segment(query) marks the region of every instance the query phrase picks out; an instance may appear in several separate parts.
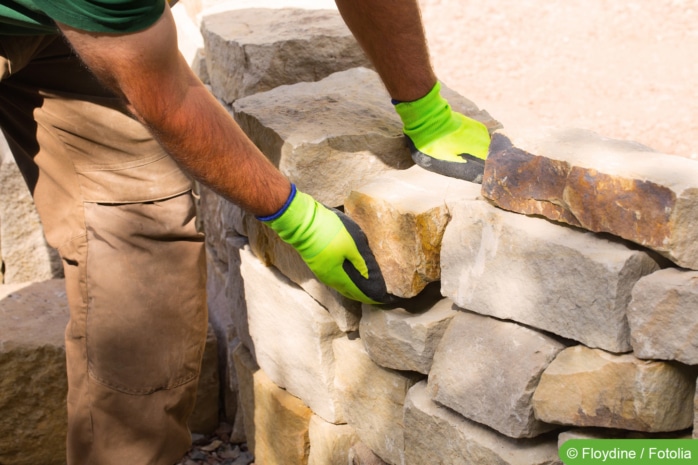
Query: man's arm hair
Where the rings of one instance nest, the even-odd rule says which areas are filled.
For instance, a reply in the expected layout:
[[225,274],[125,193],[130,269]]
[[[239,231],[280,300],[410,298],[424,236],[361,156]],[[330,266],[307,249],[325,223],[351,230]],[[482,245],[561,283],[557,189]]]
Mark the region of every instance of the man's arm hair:
[[103,84],[123,99],[129,110],[145,125],[180,166],[193,177],[251,213],[262,216],[273,214],[284,204],[290,192],[290,183],[264,156],[248,138],[230,115],[212,95],[194,74],[178,50],[176,28],[170,9],[166,6],[163,15],[149,28],[134,33],[114,34],[86,32],[59,23],[60,29],[85,64]]

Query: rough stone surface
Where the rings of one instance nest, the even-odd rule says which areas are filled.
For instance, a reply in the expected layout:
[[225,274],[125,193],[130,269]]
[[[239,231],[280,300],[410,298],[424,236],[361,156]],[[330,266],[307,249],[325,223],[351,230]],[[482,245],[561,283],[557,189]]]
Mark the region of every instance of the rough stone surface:
[[632,298],[628,310],[628,317],[631,334],[631,341],[636,357],[647,359],[676,360],[691,365],[698,365],[698,272],[668,268],[654,273],[639,280],[632,292]]
[[563,348],[563,344],[541,333],[514,323],[502,321],[468,312],[459,312],[452,320],[443,336],[434,357],[434,363],[429,374],[428,389],[435,401],[478,423],[484,424],[510,437],[519,438],[537,436],[555,428],[536,419],[531,404],[531,399],[543,371]]
[[304,290],[327,310],[340,329],[345,332],[354,331],[358,329],[361,312],[359,302],[351,300],[343,296],[333,289],[320,282],[293,247],[283,242],[275,232],[251,215],[245,215],[245,225],[251,249],[256,256],[267,265],[273,265],[285,276]]
[[385,173],[352,190],[345,202],[345,210],[361,227],[366,234],[374,254],[386,281],[388,292],[401,297],[413,297],[421,292],[428,283],[437,281],[441,278],[440,257],[442,238],[450,217],[446,202],[447,198],[475,199],[481,194],[479,185],[435,174],[415,166],[406,170]]
[[349,458],[349,451],[353,445],[359,441],[358,437],[352,427],[346,424],[340,425],[336,425],[325,421],[315,414],[311,419],[309,429],[310,448],[307,465],[347,465]]
[[603,351],[582,346],[576,346],[563,350],[544,372],[533,396],[533,405],[536,417],[544,421],[569,425],[614,428],[650,432],[677,431],[692,426],[696,376],[695,369],[673,362],[646,361],[640,360],[629,354],[615,355]]
[[[544,437],[532,439],[513,439],[499,434],[491,429],[469,420],[446,408],[432,401],[428,393],[426,382],[420,382],[410,389],[405,404],[404,420],[405,424],[405,465],[417,465],[435,463],[446,465],[476,464],[481,465],[549,465],[558,464],[557,445],[554,437]],[[435,462],[435,454],[438,454],[438,462]]]
[[382,368],[371,361],[360,339],[335,338],[334,350],[337,361],[336,383],[347,423],[353,427],[361,440],[383,460],[393,465],[402,465],[404,446],[403,409],[405,397],[409,388],[420,379],[416,376]]
[[327,421],[333,423],[342,423],[343,417],[334,387],[335,363],[332,346],[333,340],[343,334],[323,307],[302,290],[292,283],[272,267],[267,267],[244,248],[241,252],[241,274],[243,279],[250,335],[253,342],[256,362],[277,385],[303,400],[317,414]]
[[[217,247],[220,247],[221,243],[228,236],[234,235],[247,236],[243,219],[245,215],[244,210],[231,202],[225,199],[205,186],[199,186],[200,193],[199,212],[206,236],[207,245],[212,246],[212,251],[215,252]],[[224,257],[216,257],[223,261],[228,260]]]
[[17,283],[48,280],[63,277],[62,266],[58,253],[46,243],[41,223],[30,193],[11,154],[4,138],[0,134],[0,206],[0,265],[4,264],[4,271],[0,270],[0,283]]
[[356,68],[336,73],[317,82],[296,84],[277,88],[237,100],[233,105],[234,115],[244,131],[269,159],[300,189],[328,206],[335,207],[342,205],[350,190],[387,171],[407,168],[414,165],[404,144],[401,123],[390,102],[390,98],[376,73],[366,68]]
[[626,311],[632,288],[639,278],[658,269],[657,263],[645,252],[631,249],[624,244],[608,240],[591,233],[552,223],[544,219],[529,217],[501,210],[483,201],[449,203],[452,218],[444,236],[442,248],[442,293],[453,300],[458,306],[479,313],[519,322],[613,352],[623,352],[631,350]]
[[405,308],[387,309],[379,307],[364,305],[360,326],[360,334],[366,350],[373,361],[382,367],[405,371],[414,371],[427,375],[432,365],[434,353],[439,342],[450,321],[457,313],[450,299],[442,299],[417,313]]
[[379,457],[368,447],[364,443],[359,442],[350,449],[348,456],[348,465],[389,465]]
[[654,250],[683,267],[698,269],[698,244],[695,240],[694,228],[698,221],[698,162],[684,158],[659,153],[633,142],[608,139],[588,131],[572,129],[543,129],[519,134],[499,132],[493,138],[483,183],[483,194],[502,208],[528,214],[536,214],[593,231],[610,233]]
[[228,104],[242,97],[272,89],[281,85],[317,81],[335,72],[360,66],[369,67],[369,62],[337,11],[327,10],[311,10],[287,8],[279,9],[265,9],[252,8],[233,10],[207,16],[202,20],[202,31],[206,52],[206,67],[213,92]]
[[57,279],[35,283],[20,283],[0,285],[0,381],[0,462],[15,465],[61,465],[65,463],[66,407],[67,385],[66,374],[64,333],[69,317],[68,305],[63,280]]
[[248,446],[253,452],[257,463],[264,464],[307,465],[309,446],[309,427],[312,411],[300,400],[279,387],[255,364],[249,352],[241,344],[235,352],[236,365],[241,381],[241,401],[245,414],[245,422],[247,430]]

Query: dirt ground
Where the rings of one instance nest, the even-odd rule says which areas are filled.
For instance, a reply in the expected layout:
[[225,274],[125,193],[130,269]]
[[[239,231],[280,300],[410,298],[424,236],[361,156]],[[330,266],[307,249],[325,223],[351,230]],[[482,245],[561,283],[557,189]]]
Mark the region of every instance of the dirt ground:
[[586,128],[612,138],[636,140],[659,151],[698,159],[698,0],[569,0],[563,1],[513,0],[470,1],[466,0],[419,0],[434,67],[445,83],[483,108],[506,126],[534,124]]

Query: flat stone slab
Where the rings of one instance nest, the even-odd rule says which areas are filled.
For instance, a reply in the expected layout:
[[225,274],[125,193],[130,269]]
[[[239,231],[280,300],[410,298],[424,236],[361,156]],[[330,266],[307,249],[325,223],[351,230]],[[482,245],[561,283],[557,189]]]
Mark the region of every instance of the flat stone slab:
[[695,239],[695,231],[698,226],[698,162],[686,158],[659,153],[637,143],[606,138],[592,132],[579,129],[547,129],[516,132],[500,131],[494,134],[483,181],[483,194],[500,207],[521,213],[539,215],[597,232],[610,233],[654,250],[683,267],[698,269],[698,243]]

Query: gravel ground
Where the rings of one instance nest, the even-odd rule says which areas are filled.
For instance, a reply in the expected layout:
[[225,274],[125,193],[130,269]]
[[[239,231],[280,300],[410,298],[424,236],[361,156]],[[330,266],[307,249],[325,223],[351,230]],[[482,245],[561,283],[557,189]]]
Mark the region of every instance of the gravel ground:
[[485,2],[454,0],[419,0],[434,66],[440,78],[449,86],[487,111],[506,126],[541,125],[586,128],[608,137],[635,140],[662,152],[693,158],[698,158],[698,37],[698,0],[649,0],[616,2],[609,0],[577,0],[562,2],[538,0],[496,0]]
[[231,444],[230,439],[232,428],[230,424],[222,423],[216,431],[209,435],[193,435],[193,444],[191,450],[175,465],[254,465],[254,458],[251,453],[247,450],[246,444]]

